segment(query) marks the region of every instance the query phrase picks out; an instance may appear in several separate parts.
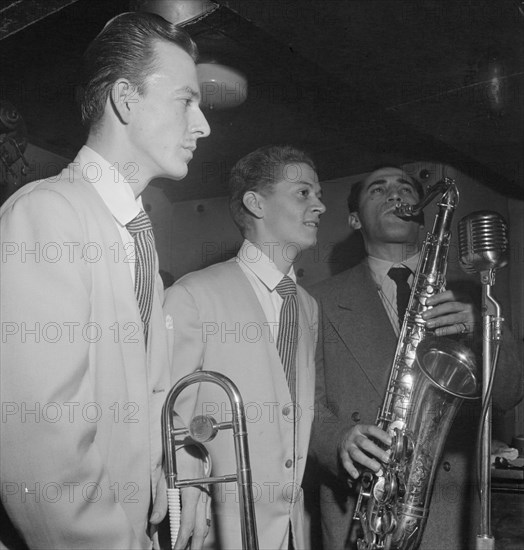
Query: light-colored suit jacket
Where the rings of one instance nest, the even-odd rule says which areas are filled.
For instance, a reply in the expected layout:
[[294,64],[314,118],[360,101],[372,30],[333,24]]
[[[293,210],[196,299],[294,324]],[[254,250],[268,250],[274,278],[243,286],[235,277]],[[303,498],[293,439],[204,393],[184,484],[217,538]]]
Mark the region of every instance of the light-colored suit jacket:
[[[262,550],[287,549],[290,521],[296,548],[302,550],[305,546],[303,523],[303,502],[301,484],[306,459],[313,413],[315,371],[314,360],[317,329],[317,305],[302,287],[297,286],[299,306],[299,338],[297,354],[297,421],[294,429],[292,401],[280,358],[263,311],[251,285],[235,259],[184,276],[167,291],[164,305],[172,346],[172,368],[177,374],[202,370],[219,372],[229,377],[237,386],[243,398],[246,414],[259,544]],[[233,484],[218,485],[213,502],[213,532],[208,538],[207,544],[228,550],[241,548],[240,521],[236,488]],[[195,414],[209,414],[218,421],[231,420],[231,406],[225,393],[217,385],[204,383],[193,391],[186,390],[174,406],[187,424]],[[211,454],[214,475],[235,472],[234,447],[230,431],[222,432],[207,446]]]
[[[355,548],[353,541],[349,541],[356,491],[348,488],[347,478],[337,463],[337,443],[340,432],[357,424],[374,424],[383,399],[397,340],[365,261],[347,271],[313,286],[309,291],[318,299],[321,312],[319,356],[317,366],[317,400],[319,408],[328,407],[332,415],[318,415],[314,424],[311,442],[311,455],[321,467],[320,505],[324,550],[336,550]],[[428,521],[421,547],[426,550],[455,550],[472,547],[476,530],[478,500],[474,492],[474,471],[475,439],[478,422],[478,402],[463,403],[446,442],[443,455],[438,465]],[[515,347],[508,338],[502,349],[493,396],[493,402],[503,409],[508,409],[516,404],[522,395],[522,373]]]
[[161,471],[160,410],[172,382],[167,365],[167,344],[162,310],[163,288],[158,276],[146,354],[141,322],[127,257],[112,215],[91,184],[82,178],[83,167],[73,163],[57,177],[26,185],[5,203],[1,212],[2,261],[1,266],[1,320],[2,324],[1,385],[2,410],[0,471],[3,503],[10,517],[31,548],[128,549],[149,548],[152,540],[146,535],[148,511]]

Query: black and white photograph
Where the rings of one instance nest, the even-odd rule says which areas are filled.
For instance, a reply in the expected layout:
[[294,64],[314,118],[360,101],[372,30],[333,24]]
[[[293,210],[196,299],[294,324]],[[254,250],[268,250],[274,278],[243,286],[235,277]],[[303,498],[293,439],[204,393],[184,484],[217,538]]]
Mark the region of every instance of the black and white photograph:
[[0,0],[0,550],[521,550],[524,545],[524,1],[509,0]]

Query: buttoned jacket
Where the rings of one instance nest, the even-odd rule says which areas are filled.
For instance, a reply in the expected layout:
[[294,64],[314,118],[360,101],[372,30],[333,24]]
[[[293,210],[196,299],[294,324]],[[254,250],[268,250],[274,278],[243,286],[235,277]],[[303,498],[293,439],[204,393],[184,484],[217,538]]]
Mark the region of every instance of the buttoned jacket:
[[[260,549],[287,549],[291,523],[296,549],[305,549],[303,502],[301,486],[312,424],[315,375],[315,346],[317,330],[317,304],[306,291],[297,285],[299,312],[299,335],[296,366],[297,403],[295,421],[291,397],[281,361],[268,323],[250,282],[234,259],[185,276],[166,291],[165,309],[172,349],[171,364],[176,373],[202,370],[219,372],[230,378],[240,391],[245,406],[257,525]],[[241,549],[240,522],[237,493],[233,483],[217,487],[213,501],[212,533],[205,542],[212,548]],[[218,421],[231,420],[231,406],[225,393],[216,385],[203,382],[196,391],[186,390],[174,406],[187,425],[192,416],[200,414],[210,415]],[[230,474],[235,468],[235,452],[230,432],[222,432],[207,446],[211,455],[214,475]]]

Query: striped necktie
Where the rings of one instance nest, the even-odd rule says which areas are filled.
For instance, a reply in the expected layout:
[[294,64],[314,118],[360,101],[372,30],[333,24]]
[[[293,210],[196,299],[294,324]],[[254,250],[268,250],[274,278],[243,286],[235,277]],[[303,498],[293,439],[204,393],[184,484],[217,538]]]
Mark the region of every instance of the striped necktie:
[[396,283],[397,289],[397,312],[399,325],[401,329],[411,293],[411,289],[407,281],[409,277],[412,273],[410,269],[406,267],[398,267],[394,268],[392,267],[388,272],[388,276]]
[[151,221],[144,211],[140,211],[138,215],[125,226],[133,238],[135,243],[135,292],[143,325],[145,340],[147,342],[149,323],[151,317],[153,298],[155,274],[155,244]]
[[277,347],[284,369],[293,402],[296,402],[296,355],[298,339],[298,303],[296,286],[292,279],[286,274],[275,288],[284,301],[281,309],[277,342]]

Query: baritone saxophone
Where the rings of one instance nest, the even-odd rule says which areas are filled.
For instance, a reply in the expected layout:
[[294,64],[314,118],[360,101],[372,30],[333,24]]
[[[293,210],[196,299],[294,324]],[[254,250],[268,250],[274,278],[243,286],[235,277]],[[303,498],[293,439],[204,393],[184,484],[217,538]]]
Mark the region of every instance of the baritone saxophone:
[[410,217],[418,214],[439,195],[438,210],[432,231],[427,235],[422,248],[406,313],[404,318],[383,401],[377,417],[376,425],[391,435],[390,459],[377,474],[367,471],[361,477],[361,487],[355,510],[354,519],[360,521],[364,536],[358,540],[358,550],[413,550],[419,547],[427,519],[436,470],[450,427],[463,400],[478,398],[478,385],[473,355],[468,349],[451,339],[434,336],[427,331],[421,314],[428,308],[427,299],[444,288],[449,246],[451,237],[451,221],[458,202],[459,192],[453,179],[445,178],[429,188],[423,200],[417,205],[399,204],[396,212],[399,217]]

